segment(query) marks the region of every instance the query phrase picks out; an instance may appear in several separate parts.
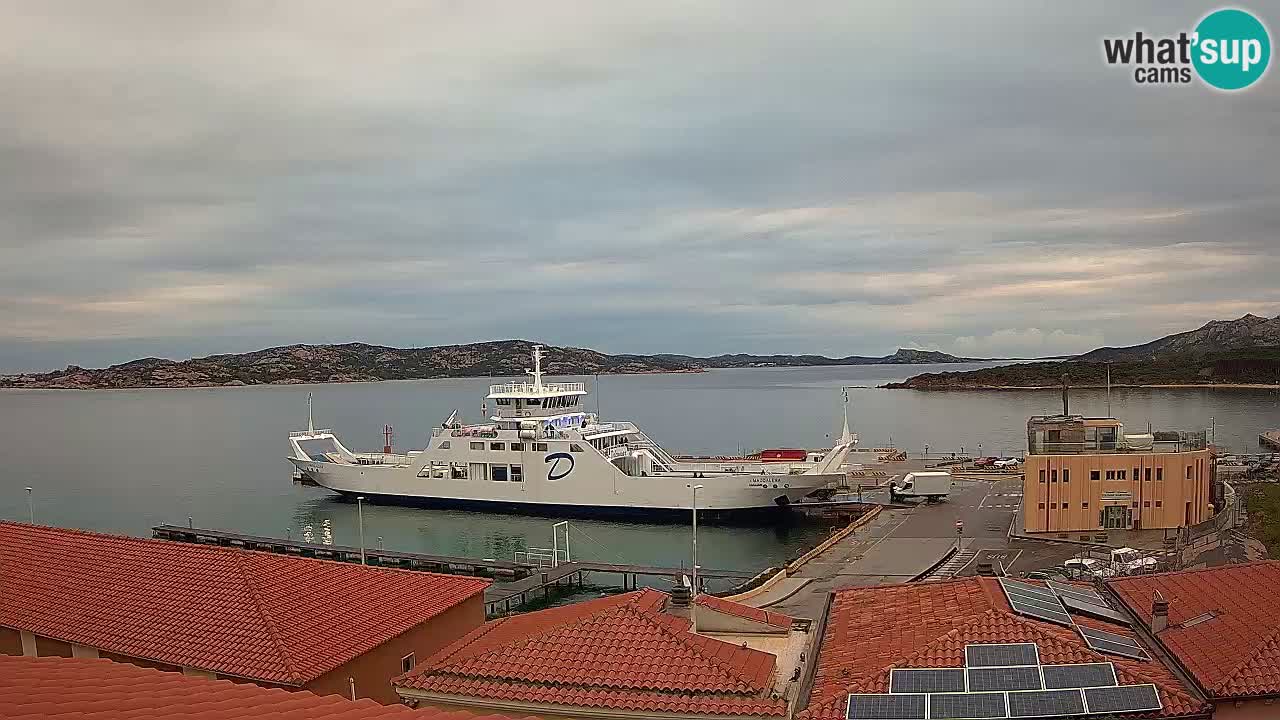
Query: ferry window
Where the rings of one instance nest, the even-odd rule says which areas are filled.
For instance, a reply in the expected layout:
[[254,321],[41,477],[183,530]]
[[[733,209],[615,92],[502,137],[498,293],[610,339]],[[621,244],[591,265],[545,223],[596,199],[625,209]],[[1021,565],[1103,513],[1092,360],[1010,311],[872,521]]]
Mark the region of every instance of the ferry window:
[[505,443],[501,442],[491,442],[490,445],[490,450],[500,451],[505,449]]
[[571,452],[582,452],[582,448],[579,444],[571,443],[569,448]]
[[1039,469],[1039,483],[1045,483],[1046,479],[1046,471],[1043,469]]
[[484,450],[484,442],[479,442],[474,441],[470,443],[470,450]]
[[451,463],[450,470],[450,478],[456,480],[468,480],[468,469],[466,464],[462,463]]
[[505,482],[508,480],[508,469],[506,465],[491,465],[492,481]]
[[541,404],[539,399],[525,399],[525,404],[528,406],[537,406]]
[[535,442],[533,445],[533,450],[536,452],[545,452],[549,449],[547,443],[539,443]]
[[1096,481],[1100,480],[1100,471],[1096,470],[1092,470],[1090,473],[1090,481]]
[[1069,482],[1070,475],[1069,474],[1069,469],[1065,468],[1062,471],[1062,482],[1065,483]]
[[489,465],[486,463],[470,463],[469,468],[470,477],[479,481],[484,481],[489,479]]
[[523,451],[523,443],[514,442],[510,446],[510,450],[518,452]]
[[522,466],[514,464],[510,466],[510,480],[513,482],[522,482],[523,478],[522,473]]
[[1156,481],[1163,481],[1163,468],[1157,466],[1156,471]]
[[416,654],[411,652],[411,653],[401,658],[402,672],[410,672],[416,664]]
[[438,449],[450,449],[451,445],[450,441],[446,440],[439,443]]
[[1145,478],[1144,476],[1145,481],[1152,481],[1152,469],[1148,467],[1145,470]]
[[511,399],[507,398],[500,398],[495,401],[497,405],[511,405]]

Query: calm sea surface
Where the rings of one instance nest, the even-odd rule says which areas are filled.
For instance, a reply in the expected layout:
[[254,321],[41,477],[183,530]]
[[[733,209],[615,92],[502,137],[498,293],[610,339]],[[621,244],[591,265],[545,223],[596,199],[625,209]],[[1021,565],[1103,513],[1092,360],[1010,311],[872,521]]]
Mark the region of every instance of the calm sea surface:
[[[0,518],[27,518],[26,486],[31,486],[37,522],[147,536],[155,523],[185,524],[189,515],[197,526],[279,536],[288,533],[346,544],[357,544],[356,507],[321,490],[293,485],[287,456],[287,431],[305,428],[307,392],[315,392],[316,426],[332,427],[352,449],[379,450],[384,423],[395,426],[397,450],[416,449],[453,407],[477,420],[490,378],[333,385],[122,391],[0,391]],[[875,386],[920,372],[978,367],[949,365],[720,370],[697,374],[602,376],[588,404],[599,402],[604,419],[631,419],[672,451],[717,453],[776,446],[820,447],[839,431],[841,386]],[[1060,410],[1060,395],[1055,391],[923,392],[872,388],[850,390],[850,418],[864,445],[894,444],[914,454],[923,450],[999,454],[1021,453],[1027,415]],[[527,546],[550,546],[552,519],[366,505],[364,519],[368,543],[396,549],[506,559]],[[1273,390],[1115,390],[1112,411],[1132,428],[1206,429],[1214,418],[1218,443],[1236,451],[1256,451],[1259,431],[1280,426],[1280,394]],[[680,526],[573,520],[572,554],[589,559],[678,565],[688,557],[688,530]],[[707,527],[699,530],[700,561],[704,566],[756,570],[792,557],[826,532],[818,526],[780,528]],[[1104,392],[1074,391],[1072,410],[1103,415]]]

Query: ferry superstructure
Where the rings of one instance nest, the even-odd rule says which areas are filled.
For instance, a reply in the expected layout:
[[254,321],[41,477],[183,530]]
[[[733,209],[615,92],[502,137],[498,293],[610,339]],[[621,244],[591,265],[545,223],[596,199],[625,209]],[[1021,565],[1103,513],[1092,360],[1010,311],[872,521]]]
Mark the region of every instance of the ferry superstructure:
[[308,408],[308,430],[290,433],[291,461],[303,480],[344,495],[428,505],[549,514],[630,514],[655,515],[689,512],[696,484],[698,508],[712,516],[781,509],[818,489],[843,482],[842,468],[855,441],[847,431],[834,447],[813,461],[793,463],[763,462],[757,459],[677,460],[631,421],[604,422],[584,409],[587,388],[580,382],[543,382],[540,347],[534,346],[532,380],[491,385],[486,400],[495,410],[486,424],[462,424],[456,410],[433,432],[425,448],[405,454],[351,452],[330,429],[315,430]]

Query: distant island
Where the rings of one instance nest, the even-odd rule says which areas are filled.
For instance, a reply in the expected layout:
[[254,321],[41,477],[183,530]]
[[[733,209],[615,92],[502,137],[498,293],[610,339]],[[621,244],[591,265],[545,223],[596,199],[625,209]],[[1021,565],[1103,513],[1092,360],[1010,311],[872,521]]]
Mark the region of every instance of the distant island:
[[[519,376],[530,363],[532,342],[524,340],[500,341],[404,349],[358,343],[318,345],[292,345],[239,354],[225,354],[179,361],[156,358],[141,359],[101,369],[86,369],[74,365],[58,371],[0,376],[0,388],[107,389],[118,388],[164,388],[350,382],[488,376]],[[835,358],[816,355],[723,355],[706,358],[682,355],[658,355],[608,354],[581,348],[545,346],[544,367],[549,374],[566,375],[697,372],[717,368],[956,363],[970,361],[939,352],[903,349],[884,357],[851,356]]]
[[1220,386],[1273,386],[1280,383],[1280,316],[1270,319],[1250,314],[1234,320],[1212,321],[1197,329],[1164,337],[1141,345],[1120,348],[1104,347],[1062,361],[1021,363],[963,372],[926,373],[883,387],[928,390],[1028,389],[1060,386],[1065,373],[1073,387],[1105,387],[1109,364],[1112,385],[1142,387],[1169,386],[1209,387]]

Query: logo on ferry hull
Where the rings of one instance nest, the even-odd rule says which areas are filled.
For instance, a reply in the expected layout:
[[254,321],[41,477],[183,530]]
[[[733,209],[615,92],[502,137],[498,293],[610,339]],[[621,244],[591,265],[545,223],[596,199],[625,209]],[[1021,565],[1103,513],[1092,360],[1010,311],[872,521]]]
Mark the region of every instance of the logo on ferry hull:
[[[550,464],[547,477],[547,481],[555,481],[564,478],[572,472],[574,465],[574,459],[571,454],[563,452],[547,454],[544,459],[545,463]],[[559,471],[563,461],[567,461],[567,466],[563,471]]]

